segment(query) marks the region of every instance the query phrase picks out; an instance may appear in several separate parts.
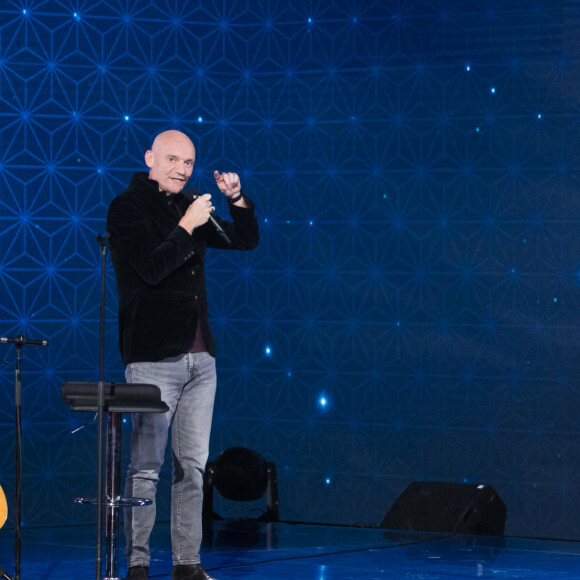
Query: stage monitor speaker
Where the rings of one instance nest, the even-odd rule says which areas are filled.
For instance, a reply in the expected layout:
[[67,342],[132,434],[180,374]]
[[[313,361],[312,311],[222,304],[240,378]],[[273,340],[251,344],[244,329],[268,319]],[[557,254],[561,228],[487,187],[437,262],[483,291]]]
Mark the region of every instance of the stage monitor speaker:
[[432,482],[421,482],[415,481],[404,490],[384,517],[380,527],[384,529],[483,535],[503,536],[507,511],[506,506],[491,486],[485,485]]

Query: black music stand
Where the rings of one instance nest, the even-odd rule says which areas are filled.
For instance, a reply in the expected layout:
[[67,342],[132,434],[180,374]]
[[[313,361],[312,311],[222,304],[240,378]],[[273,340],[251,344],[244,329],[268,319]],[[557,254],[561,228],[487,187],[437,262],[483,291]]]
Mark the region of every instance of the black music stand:
[[[102,504],[106,506],[106,580],[120,580],[117,576],[117,557],[119,530],[119,509],[123,507],[131,507],[148,505],[152,503],[151,499],[121,497],[121,459],[122,413],[159,413],[168,411],[168,406],[161,400],[159,386],[147,384],[106,383],[98,382],[67,382],[62,385],[61,398],[68,403],[69,408],[74,411],[107,412],[109,416],[106,445],[106,475],[105,496],[100,500],[101,487],[99,474],[99,491],[96,498],[75,498],[76,503],[98,505],[99,515]],[[98,529],[97,547],[99,552],[100,529]],[[99,438],[98,444],[100,449],[102,442]]]

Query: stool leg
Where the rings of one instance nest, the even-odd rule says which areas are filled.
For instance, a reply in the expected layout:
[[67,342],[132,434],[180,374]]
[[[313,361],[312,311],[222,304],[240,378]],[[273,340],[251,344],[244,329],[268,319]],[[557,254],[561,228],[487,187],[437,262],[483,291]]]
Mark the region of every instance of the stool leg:
[[122,413],[112,411],[109,415],[107,438],[107,464],[106,487],[106,499],[108,503],[106,510],[106,547],[107,551],[106,566],[106,580],[117,580],[118,568],[119,511],[118,501],[121,495],[121,450],[122,428]]

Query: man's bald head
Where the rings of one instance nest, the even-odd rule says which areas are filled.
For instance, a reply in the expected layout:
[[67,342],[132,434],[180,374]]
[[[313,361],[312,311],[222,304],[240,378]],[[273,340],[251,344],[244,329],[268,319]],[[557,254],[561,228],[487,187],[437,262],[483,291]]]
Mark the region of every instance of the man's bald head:
[[188,136],[178,130],[169,130],[156,135],[150,150],[145,153],[145,161],[150,170],[149,178],[158,182],[160,190],[170,194],[182,192],[191,175],[195,160],[195,148]]

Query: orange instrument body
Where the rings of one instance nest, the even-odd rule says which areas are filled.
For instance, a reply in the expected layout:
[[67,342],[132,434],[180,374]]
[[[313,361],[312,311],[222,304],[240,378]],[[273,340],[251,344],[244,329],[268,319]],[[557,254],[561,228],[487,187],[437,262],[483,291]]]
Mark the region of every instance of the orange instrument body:
[[3,490],[0,485],[0,529],[5,524],[7,517],[8,512],[7,507],[7,503],[5,495]]

